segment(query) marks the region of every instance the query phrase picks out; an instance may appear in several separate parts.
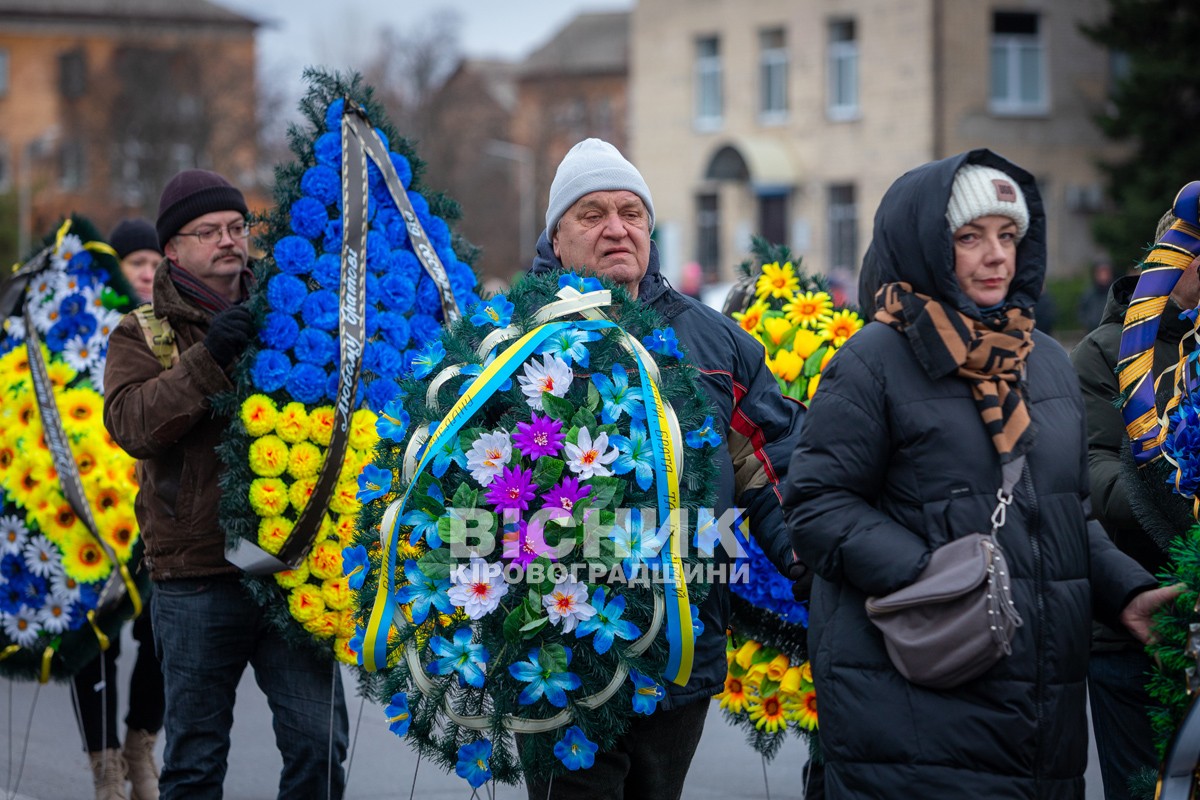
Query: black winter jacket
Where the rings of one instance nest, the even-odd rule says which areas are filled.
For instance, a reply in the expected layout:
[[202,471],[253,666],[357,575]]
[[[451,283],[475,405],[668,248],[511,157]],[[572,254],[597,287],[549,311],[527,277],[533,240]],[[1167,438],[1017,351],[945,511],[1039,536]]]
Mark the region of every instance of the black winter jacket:
[[[952,539],[988,528],[1001,480],[1000,460],[986,433],[968,383],[952,375],[932,379],[918,361],[908,336],[874,321],[848,341],[829,363],[810,408],[805,433],[790,466],[785,501],[794,549],[816,572],[809,632],[830,798],[987,798],[993,800],[1082,798],[1087,754],[1085,682],[1091,618],[1096,613],[1113,620],[1137,591],[1156,585],[1150,575],[1118,551],[1097,524],[1089,525],[1086,437],[1082,399],[1065,351],[1039,331],[1027,361],[1026,402],[1037,430],[999,540],[1010,564],[1015,601],[1025,623],[1016,633],[1012,653],[974,682],[941,692],[911,685],[892,667],[879,632],[866,617],[864,601],[912,583],[934,549]],[[1045,222],[1039,195],[1031,175],[983,149],[917,168],[896,181],[881,202],[867,259],[881,284],[900,280],[977,318],[982,313],[960,289],[953,271],[953,244],[945,215],[954,173],[966,159],[999,167],[1021,184],[1031,215],[1030,229],[1020,244],[1008,303],[1028,308],[1037,302],[1044,272]]]
[[[652,243],[648,271],[639,285],[638,301],[653,307],[674,330],[685,351],[687,362],[700,369],[700,382],[714,407],[714,428],[723,435],[718,457],[720,475],[714,512],[718,519],[726,509],[745,508],[753,535],[776,566],[783,572],[794,559],[783,516],[779,490],[792,452],[798,441],[805,408],[782,394],[766,365],[764,348],[727,317],[672,288],[660,274],[658,250]],[[704,630],[696,645],[692,676],[687,686],[668,685],[667,708],[711,697],[723,688],[726,675],[725,639],[730,610],[729,588],[717,583],[699,610]],[[544,232],[538,243],[532,273],[564,269]]]

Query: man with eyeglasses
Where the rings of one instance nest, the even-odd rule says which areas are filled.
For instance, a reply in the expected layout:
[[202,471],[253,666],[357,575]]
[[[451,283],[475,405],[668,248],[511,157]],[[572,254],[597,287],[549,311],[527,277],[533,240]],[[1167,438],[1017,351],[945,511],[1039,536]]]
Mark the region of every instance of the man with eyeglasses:
[[[155,272],[152,307],[158,328],[128,314],[110,337],[105,382],[104,422],[112,437],[138,461],[139,491],[135,505],[154,588],[150,608],[164,675],[166,746],[159,786],[163,798],[221,798],[237,684],[249,663],[272,708],[277,744],[283,758],[279,798],[341,798],[348,728],[340,675],[332,659],[290,646],[241,586],[239,570],[224,558],[225,535],[218,520],[220,463],[214,451],[231,419],[212,408],[211,397],[232,388],[231,370],[256,331],[253,316],[244,304],[249,283],[247,206],[242,192],[213,171],[187,170],[174,176],[162,192],[156,229],[165,257]],[[175,339],[168,356],[152,342],[167,329]]]

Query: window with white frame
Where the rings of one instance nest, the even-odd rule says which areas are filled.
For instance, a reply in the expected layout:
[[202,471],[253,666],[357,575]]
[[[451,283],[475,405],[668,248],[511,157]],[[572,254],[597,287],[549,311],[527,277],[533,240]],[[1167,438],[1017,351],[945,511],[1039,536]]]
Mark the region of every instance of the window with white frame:
[[853,19],[837,19],[830,22],[828,28],[828,93],[827,114],[831,120],[850,120],[860,117],[859,94],[859,57],[856,24]]
[[854,270],[857,262],[857,214],[855,186],[851,184],[832,184],[828,190],[828,228],[829,232],[828,265],[831,269],[840,267]]
[[718,280],[720,265],[720,220],[718,195],[714,193],[701,193],[696,196],[696,260],[700,265],[706,283]]
[[786,121],[788,109],[787,95],[788,53],[786,46],[785,31],[781,28],[762,30],[759,35],[760,41],[760,97],[759,112],[761,121],[770,124]]
[[699,37],[695,44],[695,66],[696,94],[695,123],[698,128],[711,129],[720,126],[723,114],[722,81],[722,70],[720,57],[719,40],[716,36]]
[[989,99],[989,108],[992,113],[1013,115],[1044,114],[1049,110],[1047,92],[1045,54],[1039,15],[1035,13],[1017,12],[993,12]]

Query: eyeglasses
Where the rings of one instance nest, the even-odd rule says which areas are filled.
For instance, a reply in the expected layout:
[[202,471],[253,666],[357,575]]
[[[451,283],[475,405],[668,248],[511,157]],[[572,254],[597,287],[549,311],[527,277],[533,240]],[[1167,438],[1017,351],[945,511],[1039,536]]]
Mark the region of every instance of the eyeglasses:
[[235,222],[223,227],[207,227],[191,232],[177,232],[176,235],[196,237],[201,244],[210,245],[218,243],[226,231],[233,240],[243,240],[247,238],[250,232],[251,225],[244,220]]

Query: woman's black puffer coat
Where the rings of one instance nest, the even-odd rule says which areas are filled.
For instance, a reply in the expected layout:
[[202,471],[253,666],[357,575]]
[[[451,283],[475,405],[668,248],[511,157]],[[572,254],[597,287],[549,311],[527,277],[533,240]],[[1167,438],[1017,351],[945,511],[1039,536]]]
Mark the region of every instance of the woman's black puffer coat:
[[[1055,341],[1037,331],[1027,365],[1025,396],[1036,431],[1000,540],[1011,568],[1015,601],[1025,624],[1016,633],[1011,654],[978,679],[952,690],[936,691],[909,684],[891,665],[879,632],[866,617],[863,601],[912,583],[936,547],[974,531],[987,532],[1001,478],[1000,460],[986,433],[968,383],[953,375],[932,379],[919,364],[908,336],[874,321],[848,341],[827,366],[790,467],[784,499],[795,552],[818,573],[812,601],[810,642],[830,798],[988,798],[1082,798],[1087,752],[1085,681],[1092,615],[1112,621],[1138,591],[1156,586],[1149,573],[1115,549],[1098,525],[1089,522],[1086,435],[1080,389],[1067,355]],[[1021,185],[1032,217],[1029,231],[1017,249],[1017,269],[1007,302],[1031,309],[1040,292],[1045,268],[1045,221],[1038,190],[1029,174],[985,149],[915,168],[892,185],[878,211],[866,265],[881,283],[899,281],[978,318],[981,311],[960,291],[953,269],[953,245],[945,214],[954,174],[965,160],[1002,169]]]

